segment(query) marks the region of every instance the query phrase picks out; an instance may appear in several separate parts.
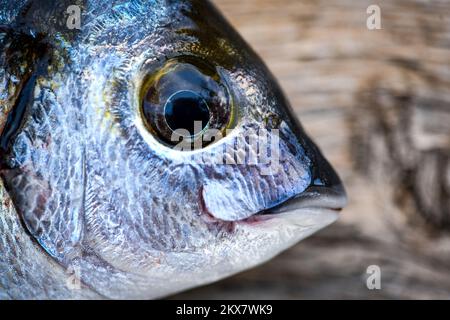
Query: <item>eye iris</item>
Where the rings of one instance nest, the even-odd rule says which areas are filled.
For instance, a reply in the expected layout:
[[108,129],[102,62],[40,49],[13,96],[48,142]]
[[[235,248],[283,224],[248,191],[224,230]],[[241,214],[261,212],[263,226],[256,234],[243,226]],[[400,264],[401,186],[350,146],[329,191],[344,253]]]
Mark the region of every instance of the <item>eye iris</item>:
[[174,131],[181,129],[189,131],[190,135],[193,136],[198,134],[206,128],[210,119],[210,113],[208,105],[204,99],[194,92],[185,90],[174,93],[166,102],[164,110],[164,115],[168,126]]

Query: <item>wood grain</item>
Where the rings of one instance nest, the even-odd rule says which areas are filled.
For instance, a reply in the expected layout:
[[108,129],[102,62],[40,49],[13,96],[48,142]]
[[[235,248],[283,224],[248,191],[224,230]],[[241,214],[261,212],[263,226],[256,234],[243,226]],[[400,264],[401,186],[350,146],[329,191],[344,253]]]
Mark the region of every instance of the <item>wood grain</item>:
[[[216,4],[243,36],[263,58],[279,80],[306,130],[318,144],[344,180],[351,201],[337,223],[306,240],[264,265],[212,285],[182,293],[174,298],[294,299],[335,298],[353,299],[364,298],[450,298],[450,12],[450,2],[413,0],[377,1],[382,13],[382,29],[370,31],[366,28],[367,8],[373,1],[331,0],[327,1],[305,0],[215,0]],[[381,268],[382,290],[368,290],[366,286],[367,267],[374,264]]]

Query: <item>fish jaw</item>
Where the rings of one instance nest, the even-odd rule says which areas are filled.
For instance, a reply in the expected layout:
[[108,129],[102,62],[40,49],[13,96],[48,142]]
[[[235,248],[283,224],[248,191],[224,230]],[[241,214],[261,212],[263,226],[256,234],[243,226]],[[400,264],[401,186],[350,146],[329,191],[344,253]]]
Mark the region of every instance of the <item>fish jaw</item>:
[[[341,209],[347,204],[347,195],[341,183],[325,187],[309,187],[301,194],[288,200],[273,208],[258,213],[248,218],[231,223],[230,237],[233,241],[226,239],[216,246],[208,250],[208,254],[204,255],[207,259],[202,263],[212,266],[199,272],[195,271],[188,277],[183,277],[183,281],[178,281],[173,286],[168,282],[157,297],[161,297],[195,287],[215,282],[238,273],[255,267],[268,261],[297,243],[336,221],[339,217]],[[205,213],[210,221],[217,220],[209,213]],[[186,256],[182,258],[192,259]]]
[[271,216],[257,222],[242,221],[237,223],[234,230],[234,236],[247,239],[245,244],[237,246],[235,242],[210,250],[207,260],[202,262],[211,267],[199,273],[195,272],[190,277],[180,277],[173,285],[170,281],[166,281],[160,292],[151,298],[161,298],[176,293],[215,282],[261,265],[265,263],[302,240],[336,221],[339,216],[338,210],[323,208],[305,208]]

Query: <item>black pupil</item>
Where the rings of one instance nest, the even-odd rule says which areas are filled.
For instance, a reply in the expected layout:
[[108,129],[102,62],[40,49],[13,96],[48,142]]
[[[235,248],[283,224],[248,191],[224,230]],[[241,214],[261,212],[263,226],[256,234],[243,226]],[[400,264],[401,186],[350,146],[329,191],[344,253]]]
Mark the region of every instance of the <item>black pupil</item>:
[[187,129],[192,137],[193,136],[201,132],[207,125],[210,119],[210,114],[208,106],[204,99],[194,92],[185,90],[187,91],[180,91],[174,94],[167,100],[164,111],[164,116],[169,127],[174,131],[181,129]]

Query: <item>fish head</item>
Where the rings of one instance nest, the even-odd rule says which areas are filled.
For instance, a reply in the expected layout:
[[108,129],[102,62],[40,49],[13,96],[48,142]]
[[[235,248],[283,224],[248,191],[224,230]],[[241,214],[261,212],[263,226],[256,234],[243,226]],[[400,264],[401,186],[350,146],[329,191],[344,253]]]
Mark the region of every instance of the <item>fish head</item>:
[[[81,30],[68,30],[64,26],[52,27],[48,15],[61,16],[55,8],[35,7],[33,25],[37,30],[31,40],[40,44],[14,51],[43,49],[29,54],[29,74],[21,83],[14,108],[23,112],[11,112],[3,130],[1,140],[2,163],[1,176],[27,230],[43,251],[65,268],[77,265],[83,285],[107,298],[154,298],[217,280],[262,263],[309,235],[335,221],[339,211],[345,204],[345,192],[338,176],[313,142],[306,135],[273,76],[258,56],[209,2],[196,1],[81,1]],[[10,58],[12,74],[16,66]]]

